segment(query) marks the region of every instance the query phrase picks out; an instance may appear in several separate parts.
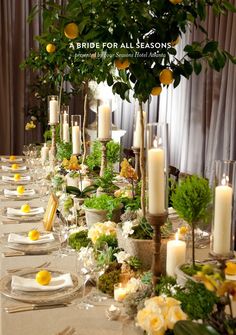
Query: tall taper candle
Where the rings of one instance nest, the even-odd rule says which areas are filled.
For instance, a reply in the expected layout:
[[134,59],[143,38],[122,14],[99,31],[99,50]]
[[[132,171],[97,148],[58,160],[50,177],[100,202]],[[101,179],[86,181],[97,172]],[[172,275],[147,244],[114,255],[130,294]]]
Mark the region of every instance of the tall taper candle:
[[163,213],[165,210],[165,177],[164,172],[165,160],[165,156],[164,149],[160,147],[161,148],[152,148],[148,150],[148,189],[149,213],[155,215]]
[[76,125],[72,126],[72,153],[75,155],[79,155],[81,152],[81,133],[80,128],[79,126],[75,124]]
[[69,136],[70,138],[69,133],[69,125],[66,121],[66,123],[63,123],[62,128],[63,126],[63,131],[62,133],[63,137],[63,141],[67,143],[69,142]]
[[59,106],[58,105],[58,101],[53,99],[49,101],[49,124],[54,125],[58,123],[58,110]]
[[98,138],[101,139],[107,139],[111,138],[111,111],[109,106],[107,105],[103,105],[99,107],[98,114]]
[[221,185],[215,188],[215,200],[214,219],[213,242],[213,252],[217,254],[226,255],[231,252],[231,227],[232,205],[232,200],[233,192],[231,187],[227,185],[227,177],[222,179]]

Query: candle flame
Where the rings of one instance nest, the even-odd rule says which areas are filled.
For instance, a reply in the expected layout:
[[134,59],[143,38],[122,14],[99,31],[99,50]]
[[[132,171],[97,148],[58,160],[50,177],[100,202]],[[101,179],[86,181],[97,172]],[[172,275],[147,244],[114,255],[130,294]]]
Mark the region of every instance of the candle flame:
[[226,186],[224,185],[228,185],[229,181],[229,177],[224,174],[223,173],[223,177],[221,181],[221,185]]
[[153,141],[153,147],[156,148],[157,148],[162,145],[163,141],[162,142],[162,138],[158,138],[156,135]]

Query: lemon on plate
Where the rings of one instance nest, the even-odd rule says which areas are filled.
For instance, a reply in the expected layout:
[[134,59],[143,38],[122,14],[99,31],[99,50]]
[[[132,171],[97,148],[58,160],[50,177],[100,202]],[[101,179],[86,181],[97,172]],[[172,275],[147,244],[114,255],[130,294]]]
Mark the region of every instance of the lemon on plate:
[[16,158],[17,157],[13,155],[12,154],[9,158],[10,161],[14,161]]
[[51,273],[49,271],[45,270],[40,270],[42,271],[39,271],[36,275],[35,279],[38,284],[43,285],[48,285],[50,283],[51,279]]
[[23,204],[21,207],[21,212],[25,213],[29,213],[31,209],[29,204]]
[[25,190],[24,186],[21,185],[17,187],[17,192],[20,196],[21,195],[23,194]]
[[38,230],[34,229],[34,230],[29,231],[28,236],[30,240],[34,241],[38,240],[40,236],[40,232]]
[[226,263],[225,274],[228,275],[236,275],[236,262],[233,262],[229,261],[227,262]]
[[19,168],[18,164],[12,164],[11,168],[14,170],[18,169]]
[[14,178],[15,181],[19,181],[21,179],[21,175],[19,174],[15,174],[13,178]]

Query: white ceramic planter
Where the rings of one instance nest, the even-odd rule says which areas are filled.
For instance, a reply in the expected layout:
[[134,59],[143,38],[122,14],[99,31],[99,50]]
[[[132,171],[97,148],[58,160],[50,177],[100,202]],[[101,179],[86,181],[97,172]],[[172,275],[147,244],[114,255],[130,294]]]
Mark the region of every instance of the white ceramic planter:
[[70,186],[77,187],[78,189],[79,177],[77,177],[73,178],[67,175],[66,178],[67,186]]
[[[87,208],[86,206],[82,206],[83,210],[85,211],[85,215],[87,226],[90,228],[94,223],[101,222],[109,221],[109,219],[107,219],[107,210],[100,210],[92,208]],[[121,209],[122,208],[118,208],[113,211],[113,215],[111,219],[111,221],[118,223],[120,221]]]

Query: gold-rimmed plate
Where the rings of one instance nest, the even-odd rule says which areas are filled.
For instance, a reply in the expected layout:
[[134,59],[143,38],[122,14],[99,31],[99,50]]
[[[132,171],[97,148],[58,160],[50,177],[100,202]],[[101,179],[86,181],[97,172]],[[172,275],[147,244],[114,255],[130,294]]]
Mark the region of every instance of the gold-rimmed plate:
[[[0,191],[0,199],[6,199],[18,201],[27,201],[39,198],[40,196],[40,194],[38,190],[34,190],[34,193],[24,194],[15,194],[8,192],[10,193],[5,193],[4,189]],[[14,190],[9,190],[12,191]]]
[[[83,283],[82,278],[73,273],[70,273],[73,284],[73,287],[66,288],[50,291],[39,291],[35,292],[28,291],[12,290],[11,284],[12,282],[12,275],[7,275],[1,278],[0,283],[0,292],[4,295],[12,299],[28,303],[43,305],[51,303],[55,303],[54,304],[71,300],[76,297]],[[18,276],[25,278],[34,278],[39,271],[44,269],[39,269],[31,268],[33,269],[23,270],[17,273]],[[47,269],[51,274],[52,277],[57,277],[67,272],[55,269]]]
[[[32,255],[47,254],[59,249],[61,243],[57,234],[53,234],[54,238],[55,239],[51,241],[46,243],[38,244],[40,243],[31,244],[27,244],[12,242],[8,242],[9,233],[8,235],[8,233],[1,236],[1,242],[7,247],[11,249],[24,252],[24,254],[28,255]],[[23,236],[27,236],[29,232],[23,232],[19,233],[16,233]],[[40,232],[40,235],[44,235],[48,233],[46,232]]]

